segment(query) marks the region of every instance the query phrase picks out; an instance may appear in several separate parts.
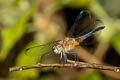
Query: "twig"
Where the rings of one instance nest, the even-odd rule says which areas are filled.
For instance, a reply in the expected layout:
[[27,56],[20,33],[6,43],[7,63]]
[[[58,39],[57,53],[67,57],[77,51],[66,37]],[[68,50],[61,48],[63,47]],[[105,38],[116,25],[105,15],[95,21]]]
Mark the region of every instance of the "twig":
[[[105,64],[100,60],[98,59],[100,58],[98,58],[90,53],[91,52],[86,51],[84,48],[80,47],[77,47],[73,50],[76,50],[74,52],[78,53],[79,58],[86,62],[91,63],[92,63],[102,64],[107,65]],[[111,72],[106,70],[102,70],[99,72],[101,72],[105,75],[112,77],[118,80],[120,80],[120,74],[116,73],[111,71]]]
[[9,68],[9,70],[10,72],[15,71],[19,71],[23,70],[36,68],[47,67],[52,67],[65,68],[71,67],[74,68],[86,68],[93,69],[106,70],[118,72],[120,71],[120,67],[104,66],[99,64],[94,63],[90,63],[78,62],[73,61],[69,60],[66,61],[69,63],[65,64],[40,64],[40,63],[33,65],[23,66],[17,67],[13,67]]

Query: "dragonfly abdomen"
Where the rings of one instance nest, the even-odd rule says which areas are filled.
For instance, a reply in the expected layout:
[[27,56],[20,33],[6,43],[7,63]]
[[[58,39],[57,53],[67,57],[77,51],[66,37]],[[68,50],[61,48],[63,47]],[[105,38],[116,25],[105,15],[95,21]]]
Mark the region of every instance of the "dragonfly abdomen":
[[102,30],[103,28],[104,30],[104,26],[100,26],[102,27],[99,27],[93,30],[82,36],[76,38],[75,40],[80,44],[82,41],[91,36],[98,31]]
[[79,44],[88,37],[81,37],[83,38],[77,37],[79,38],[75,38],[75,41]]

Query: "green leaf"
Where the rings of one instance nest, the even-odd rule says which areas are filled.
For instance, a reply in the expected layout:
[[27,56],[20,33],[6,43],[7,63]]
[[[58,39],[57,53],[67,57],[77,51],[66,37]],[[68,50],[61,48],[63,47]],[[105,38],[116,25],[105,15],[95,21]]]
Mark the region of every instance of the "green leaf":
[[120,31],[117,31],[113,38],[112,39],[112,44],[115,50],[120,54]]
[[89,5],[91,1],[92,0],[59,0],[57,1],[61,1],[59,2],[66,6],[74,7],[78,8],[76,7],[84,7]]
[[30,19],[34,12],[36,8],[35,9],[36,5],[36,0],[35,0],[27,10],[22,14],[21,13],[21,17],[16,21],[15,25],[12,26],[14,27],[8,28],[7,27],[2,30],[3,45],[2,52],[1,54],[2,58],[6,58],[5,57],[9,51],[15,44],[23,35],[25,31],[25,27],[28,20]]

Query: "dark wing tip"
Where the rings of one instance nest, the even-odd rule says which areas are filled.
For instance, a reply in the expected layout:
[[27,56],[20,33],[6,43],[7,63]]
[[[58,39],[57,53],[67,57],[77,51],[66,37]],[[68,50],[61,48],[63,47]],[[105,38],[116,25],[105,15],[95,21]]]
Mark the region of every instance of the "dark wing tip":
[[105,28],[105,26],[100,26],[102,27],[99,27],[95,30],[98,31]]
[[92,33],[94,33],[105,28],[105,26],[101,26],[97,28],[92,31]]

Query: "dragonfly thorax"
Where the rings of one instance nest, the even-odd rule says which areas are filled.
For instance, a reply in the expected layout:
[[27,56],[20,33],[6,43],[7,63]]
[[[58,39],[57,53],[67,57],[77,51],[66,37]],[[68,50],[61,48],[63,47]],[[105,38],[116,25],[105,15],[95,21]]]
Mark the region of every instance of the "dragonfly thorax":
[[67,53],[68,52],[75,47],[78,43],[79,42],[76,42],[74,38],[65,38],[65,39],[60,41],[57,43],[56,44],[53,48],[54,52],[58,54],[63,53]]
[[57,45],[53,47],[54,52],[57,54],[59,54],[63,52],[63,48],[62,45]]

